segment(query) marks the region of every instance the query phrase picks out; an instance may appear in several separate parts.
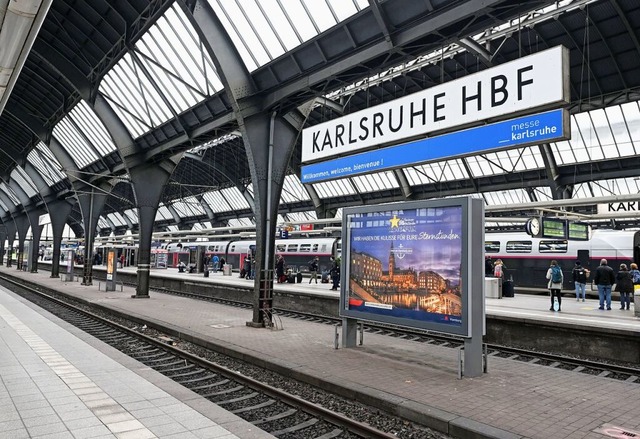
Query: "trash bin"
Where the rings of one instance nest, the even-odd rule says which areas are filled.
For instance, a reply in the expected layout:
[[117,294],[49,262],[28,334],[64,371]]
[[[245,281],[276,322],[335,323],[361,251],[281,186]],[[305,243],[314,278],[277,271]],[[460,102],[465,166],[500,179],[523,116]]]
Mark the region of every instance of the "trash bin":
[[512,280],[508,280],[503,282],[502,289],[502,296],[505,297],[514,297],[514,283]]
[[485,293],[485,298],[495,298],[499,299],[502,298],[500,284],[500,279],[493,277],[485,277],[484,285]]
[[223,267],[223,275],[226,276],[231,276],[232,274],[232,265],[230,264],[224,264]]

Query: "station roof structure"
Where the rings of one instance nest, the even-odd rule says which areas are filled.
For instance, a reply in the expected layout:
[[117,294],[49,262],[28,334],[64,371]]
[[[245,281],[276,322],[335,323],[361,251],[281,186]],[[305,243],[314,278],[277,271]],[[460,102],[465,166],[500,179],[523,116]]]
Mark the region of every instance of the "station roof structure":
[[[8,75],[0,119],[0,220],[53,200],[77,196],[72,181],[96,188],[102,180],[115,184],[98,224],[102,235],[137,230],[138,219],[136,203],[123,155],[140,163],[159,162],[168,157],[181,157],[166,189],[156,217],[156,230],[250,225],[252,221],[250,167],[234,113],[217,70],[223,60],[210,56],[200,39],[201,32],[183,12],[208,1],[247,71],[263,106],[254,111],[296,114],[299,107],[313,105],[305,126],[311,126],[559,45],[570,49],[571,140],[445,160],[360,176],[304,185],[300,181],[301,154],[298,146],[291,158],[282,193],[279,222],[306,221],[335,216],[346,206],[472,194],[485,200],[489,215],[510,217],[531,214],[526,204],[558,200],[577,200],[566,208],[589,219],[596,207],[584,201],[596,197],[640,194],[640,3],[635,0],[211,0],[30,0],[31,22],[22,25],[22,44],[16,44],[11,57],[4,53],[3,35],[15,35],[16,17],[4,12],[0,37],[0,76]],[[135,142],[127,151],[119,150],[90,104],[98,97],[105,99]],[[76,233],[83,234],[80,208],[74,207],[69,223]],[[616,226],[638,226],[636,218],[618,220]],[[498,207],[516,205],[523,208],[504,212]]]

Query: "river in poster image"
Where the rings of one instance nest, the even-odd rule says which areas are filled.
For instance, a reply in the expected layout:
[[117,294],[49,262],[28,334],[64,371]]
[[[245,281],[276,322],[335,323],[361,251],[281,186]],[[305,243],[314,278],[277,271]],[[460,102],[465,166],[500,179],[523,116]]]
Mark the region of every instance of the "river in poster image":
[[352,310],[404,319],[428,321],[460,326],[463,305],[461,275],[462,265],[462,210],[459,206],[430,209],[410,209],[372,215],[362,214],[347,217],[350,231],[349,274],[349,309]]

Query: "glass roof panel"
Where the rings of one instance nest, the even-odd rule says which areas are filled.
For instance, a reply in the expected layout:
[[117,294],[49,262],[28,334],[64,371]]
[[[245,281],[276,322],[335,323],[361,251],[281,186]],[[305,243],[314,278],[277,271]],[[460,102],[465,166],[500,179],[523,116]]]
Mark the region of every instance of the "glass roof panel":
[[37,194],[36,186],[32,180],[20,166],[16,166],[11,173],[11,178],[16,181],[19,187],[26,193],[27,197],[31,198]]
[[102,216],[100,216],[98,220],[98,225],[99,229],[111,229],[111,226],[107,220]]
[[166,226],[166,231],[172,232],[176,232],[180,230],[179,229],[177,225],[170,225]]
[[248,209],[250,208],[249,204],[236,186],[228,188],[222,189],[220,191],[223,197],[231,207],[233,211],[234,210]]
[[195,31],[179,7],[175,2],[156,23],[136,44],[136,49],[142,54],[140,61],[160,88],[173,107],[176,113],[180,113],[219,91],[223,86],[217,74],[212,60],[202,45]]
[[109,133],[103,124],[86,102],[83,100],[77,104],[69,114],[76,126],[85,137],[89,143],[93,146],[99,155],[104,157],[117,149]]
[[315,211],[307,211],[303,212],[293,212],[287,213],[287,218],[292,222],[299,222],[312,221],[317,220],[317,215]]
[[61,145],[69,154],[77,167],[81,169],[99,159],[93,147],[79,130],[68,114],[67,116],[56,125],[53,130],[53,135]]
[[190,197],[185,197],[183,200],[185,204],[189,207],[192,212],[192,216],[198,216],[205,215],[206,213],[202,205],[199,200],[195,197],[193,196],[188,196]]
[[381,191],[399,187],[399,184],[392,171],[385,171],[376,173],[363,175],[352,177],[352,181],[360,193],[373,192]]
[[29,152],[27,159],[39,172],[47,184],[47,185],[51,186],[67,177],[61,170],[61,167],[59,163],[47,146],[43,142],[39,142],[38,145]]
[[349,179],[341,179],[329,181],[312,184],[317,193],[320,198],[330,198],[338,196],[351,195],[357,193],[353,185]]
[[228,222],[228,226],[231,227],[239,227],[250,226],[255,225],[252,218],[244,217],[243,218],[231,219]]
[[578,191],[578,189],[575,190],[576,194],[573,198],[581,198],[598,197],[620,195],[636,194],[640,193],[640,178],[636,177],[630,177],[628,178],[624,178],[594,181],[589,183],[584,183],[579,186],[587,186]]
[[156,214],[155,221],[164,220],[170,220],[174,219],[173,216],[167,207],[162,203],[160,203]]
[[634,145],[634,149],[638,154],[640,150],[640,102],[636,101],[637,102],[628,103],[621,105],[621,109],[623,114],[630,137]]
[[114,110],[123,122],[133,137],[137,137],[158,126],[173,117],[171,110],[150,82],[130,53],[126,53],[120,60],[105,76],[99,87],[100,92],[109,100]]
[[122,216],[119,212],[113,212],[106,215],[109,220],[117,227],[120,227],[128,225]]
[[461,180],[470,178],[464,167],[461,159],[449,160],[408,167],[403,170],[411,186],[417,185],[430,184],[439,182]]
[[225,199],[219,191],[211,191],[203,194],[204,199],[214,213],[226,212],[229,211],[234,210]]
[[553,199],[552,193],[551,192],[551,188],[548,186],[538,186],[540,187],[535,187],[533,190],[534,194],[537,199],[537,201],[549,201]]
[[208,0],[230,37],[249,71],[253,71],[279,56],[305,42],[368,6],[367,0]]
[[138,224],[139,220],[138,218],[138,214],[136,209],[128,209],[123,212],[123,215],[126,215],[129,220],[132,224]]
[[532,201],[529,195],[526,190],[519,188],[520,189],[507,190],[491,192],[486,192],[482,194],[484,198],[487,205],[504,205],[525,203],[529,203]]
[[[610,123],[610,127],[613,137],[612,142],[616,144],[622,156],[634,155],[638,153],[637,149],[634,146],[631,138],[630,131],[625,119],[622,106],[613,106],[605,109],[607,117]],[[631,112],[630,117],[634,117]],[[636,105],[636,112],[637,110],[637,103]]]
[[539,148],[536,144],[535,146],[493,152],[465,158],[473,177],[476,178],[493,175],[525,171],[527,170],[544,168],[544,162]]
[[311,199],[308,193],[301,183],[297,175],[290,174],[285,176],[280,199],[281,203],[290,203],[302,201]]
[[14,206],[16,206],[20,204],[20,203],[18,199],[15,195],[13,191],[7,184],[3,182],[1,183],[0,184],[0,190],[1,190],[6,193],[6,194],[9,198],[14,204]]

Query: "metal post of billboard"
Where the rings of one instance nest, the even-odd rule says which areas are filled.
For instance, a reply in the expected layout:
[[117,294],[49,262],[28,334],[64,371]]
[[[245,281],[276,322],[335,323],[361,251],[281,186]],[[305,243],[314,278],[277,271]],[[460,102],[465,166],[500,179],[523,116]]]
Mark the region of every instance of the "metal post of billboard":
[[469,198],[468,225],[467,233],[469,237],[467,241],[468,265],[467,281],[470,289],[468,306],[470,306],[469,314],[470,318],[469,325],[469,337],[464,339],[464,352],[463,375],[467,377],[477,377],[482,375],[484,369],[483,364],[483,341],[484,315],[483,310],[485,297],[483,289],[484,285],[484,205],[481,199]]
[[107,251],[107,263],[106,286],[106,291],[115,291],[116,285],[117,264],[116,251],[113,247]]

